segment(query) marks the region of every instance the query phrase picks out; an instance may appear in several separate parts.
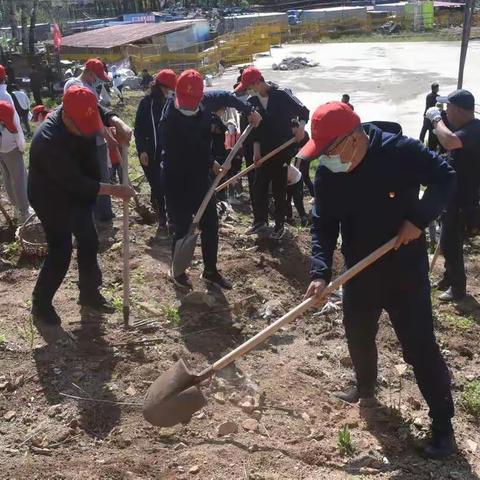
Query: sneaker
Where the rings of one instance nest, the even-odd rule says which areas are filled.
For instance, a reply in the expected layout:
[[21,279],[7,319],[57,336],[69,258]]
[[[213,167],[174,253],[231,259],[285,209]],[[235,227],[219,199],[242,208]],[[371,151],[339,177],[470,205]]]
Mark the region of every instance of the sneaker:
[[52,305],[44,306],[40,306],[33,304],[31,312],[33,319],[33,324],[39,324],[51,326],[57,326],[61,324],[61,319],[57,313]]
[[432,429],[431,438],[427,444],[424,450],[424,454],[429,458],[434,459],[442,459],[447,457],[455,453],[457,449],[455,438],[453,431],[442,432]]
[[268,229],[268,225],[264,222],[257,222],[259,223],[254,223],[250,228],[246,230],[245,234],[248,235],[260,234],[264,232]]
[[435,289],[443,292],[449,289],[450,287],[450,285],[448,281],[443,278],[435,283],[431,286]]
[[357,387],[353,386],[342,391],[334,392],[333,396],[348,403],[355,404],[360,402],[361,407],[368,407],[372,406],[376,404],[376,400],[373,388],[365,396],[361,396],[359,391]]
[[271,239],[275,240],[279,240],[284,237],[285,233],[285,228],[283,224],[279,225],[275,225],[274,229],[270,237]]
[[98,312],[103,313],[110,314],[116,312],[114,307],[98,290],[93,293],[84,294],[80,293],[78,304],[84,307],[89,308]]
[[438,298],[441,302],[445,302],[460,301],[466,296],[466,292],[462,290],[463,291],[459,291],[455,290],[451,287],[448,288],[448,289],[441,294]]
[[193,289],[193,285],[190,279],[186,273],[185,272],[180,275],[176,277],[173,276],[173,273],[171,269],[169,271],[169,277],[172,282],[178,287],[185,290],[191,290]]
[[209,283],[213,284],[219,287],[227,290],[231,290],[233,286],[232,283],[223,277],[218,270],[214,272],[210,272],[204,271],[202,274],[202,279]]

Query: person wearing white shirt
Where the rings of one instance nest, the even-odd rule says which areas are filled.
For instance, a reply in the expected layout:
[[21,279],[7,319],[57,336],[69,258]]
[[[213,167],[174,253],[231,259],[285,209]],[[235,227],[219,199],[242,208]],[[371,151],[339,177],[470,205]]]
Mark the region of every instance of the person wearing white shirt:
[[15,106],[11,96],[7,91],[5,68],[0,64],[0,101],[6,102],[12,106],[14,110],[14,116],[13,121],[16,132],[14,133],[10,130],[0,126],[0,170],[2,174],[4,184],[10,201],[15,208],[15,216],[20,223],[24,222],[30,214],[29,204],[27,194],[27,174],[23,159],[23,155],[26,145],[18,113],[15,110]]
[[29,122],[32,118],[32,114],[30,110],[31,103],[28,95],[15,84],[11,84],[7,89],[12,97],[16,110],[20,118],[21,123],[27,136],[31,136],[31,131]]

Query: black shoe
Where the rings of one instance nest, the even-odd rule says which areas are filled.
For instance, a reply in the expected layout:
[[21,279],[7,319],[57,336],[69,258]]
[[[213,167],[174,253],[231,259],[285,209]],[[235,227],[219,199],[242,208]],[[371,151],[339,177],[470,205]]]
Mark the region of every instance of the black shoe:
[[211,272],[204,271],[202,274],[202,279],[206,280],[205,281],[227,290],[231,290],[233,286],[231,282],[224,278],[217,269],[217,271]]
[[248,235],[260,234],[264,232],[268,229],[268,225],[264,222],[259,222],[254,224],[250,227],[250,228],[246,230],[245,234]]
[[442,432],[432,429],[431,439],[427,444],[424,450],[425,455],[429,458],[434,459],[442,459],[447,457],[455,453],[457,449],[455,438],[453,431]]
[[52,305],[39,307],[41,306],[33,304],[31,311],[33,322],[35,324],[40,324],[52,326],[57,326],[61,324],[61,319],[57,313]]
[[368,391],[361,395],[357,387],[353,386],[344,390],[345,391],[334,392],[333,396],[348,403],[355,404],[360,402],[361,406],[366,407],[373,406],[377,404],[375,396],[374,389]]
[[457,290],[452,287],[450,287],[440,295],[439,295],[438,299],[442,302],[445,302],[460,301],[466,296],[466,292],[463,290]]
[[100,313],[105,313],[110,314],[115,312],[115,308],[108,300],[103,297],[100,292],[96,291],[96,292],[88,294],[81,294],[78,303],[80,306],[92,309]]
[[432,285],[435,290],[442,291],[442,292],[447,290],[450,288],[450,284],[449,283],[446,279],[442,278],[442,279],[436,282]]
[[283,224],[277,224],[279,225],[275,225],[274,229],[271,235],[271,239],[276,240],[280,240],[285,234],[285,228]]
[[180,275],[176,277],[173,276],[172,270],[169,270],[169,277],[174,284],[178,287],[185,290],[191,290],[193,289],[193,285],[190,279],[186,273],[185,272]]

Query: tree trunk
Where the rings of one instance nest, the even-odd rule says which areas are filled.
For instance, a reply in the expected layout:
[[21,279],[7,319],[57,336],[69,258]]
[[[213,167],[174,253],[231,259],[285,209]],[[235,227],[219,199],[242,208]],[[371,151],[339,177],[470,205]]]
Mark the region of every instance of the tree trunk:
[[9,15],[11,31],[12,40],[13,40],[17,41],[18,37],[18,26],[16,16],[16,10],[15,1],[13,0],[9,0]]
[[35,50],[35,28],[37,16],[38,0],[33,0],[33,2],[30,20],[29,41],[29,53],[34,56]]
[[28,50],[28,23],[27,6],[24,2],[20,6],[21,14],[21,18],[22,40],[22,52],[23,54],[27,54]]

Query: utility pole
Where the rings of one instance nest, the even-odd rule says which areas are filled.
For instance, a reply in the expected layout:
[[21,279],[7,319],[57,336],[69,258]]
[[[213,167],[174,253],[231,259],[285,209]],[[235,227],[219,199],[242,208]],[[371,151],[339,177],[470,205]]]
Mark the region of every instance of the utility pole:
[[459,69],[457,88],[461,89],[463,85],[464,70],[468,46],[469,41],[474,8],[475,0],[466,0],[465,5],[462,38]]

